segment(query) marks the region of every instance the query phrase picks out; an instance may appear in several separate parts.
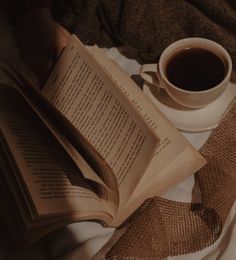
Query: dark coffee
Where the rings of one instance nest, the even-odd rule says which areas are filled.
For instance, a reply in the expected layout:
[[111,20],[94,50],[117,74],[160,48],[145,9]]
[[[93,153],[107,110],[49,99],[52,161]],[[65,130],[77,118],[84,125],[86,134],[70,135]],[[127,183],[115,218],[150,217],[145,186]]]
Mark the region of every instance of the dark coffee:
[[224,78],[226,74],[226,70],[223,61],[217,56],[209,51],[199,48],[191,48],[179,52],[170,58],[166,68],[166,72],[168,80],[174,85],[180,88],[185,90],[196,91],[200,91],[212,88],[221,82]]

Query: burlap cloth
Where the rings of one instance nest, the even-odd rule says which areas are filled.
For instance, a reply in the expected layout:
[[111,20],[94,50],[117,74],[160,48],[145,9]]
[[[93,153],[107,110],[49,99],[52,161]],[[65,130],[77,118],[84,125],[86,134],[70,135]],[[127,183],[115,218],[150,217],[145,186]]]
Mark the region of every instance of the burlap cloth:
[[191,253],[202,249],[210,245],[218,239],[221,233],[228,215],[236,197],[236,105],[235,103],[220,124],[213,132],[207,142],[200,151],[208,162],[200,171],[195,174],[195,182],[192,197],[192,203],[187,203],[172,201],[158,197],[155,197],[145,202],[140,209],[135,212],[135,214],[120,227],[116,231],[106,246],[96,255],[94,259],[160,259],[164,259],[170,256]]
[[[169,256],[194,252],[210,245],[219,238],[227,217],[236,197],[236,106],[235,104],[227,115],[211,136],[200,152],[205,156],[208,162],[205,167],[195,174],[195,183],[192,196],[192,203],[184,203],[171,201],[158,197],[150,199],[125,223],[117,230],[112,238],[104,248],[96,255],[94,259],[164,259]],[[205,37],[216,41],[223,45],[229,52],[233,61],[234,69],[236,65],[236,0],[223,0],[123,0],[112,1],[108,0],[55,0],[54,11],[55,18],[70,31],[77,34],[84,43],[90,45],[97,44],[101,47],[110,47],[115,46],[122,47],[123,54],[128,54],[135,58],[142,63],[156,62],[162,51],[173,41],[186,37]]]

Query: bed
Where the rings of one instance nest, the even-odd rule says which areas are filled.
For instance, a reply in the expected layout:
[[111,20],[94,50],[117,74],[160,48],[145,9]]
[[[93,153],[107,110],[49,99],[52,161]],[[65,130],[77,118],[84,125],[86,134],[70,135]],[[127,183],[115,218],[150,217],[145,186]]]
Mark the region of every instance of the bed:
[[[24,260],[33,259],[39,260],[56,259],[64,260],[83,259],[91,259],[111,238],[115,230],[112,228],[104,228],[99,224],[92,222],[82,222],[69,225],[50,234],[33,245],[27,248],[16,250],[12,247],[8,240],[0,232],[0,259],[20,259]],[[236,253],[235,243],[236,239],[236,204],[234,204],[228,217],[227,221],[219,238],[214,244],[200,251],[185,255],[174,256],[167,259],[179,260],[196,259],[220,259],[231,260],[235,259]],[[1,16],[0,31],[0,51],[1,55],[8,56],[16,62],[19,66],[24,67],[19,58],[18,52],[12,36],[11,31],[5,20]],[[209,121],[199,129],[193,129],[189,132],[186,128],[185,122],[181,121],[183,135],[198,149],[207,141],[213,128],[217,125],[219,118],[209,125]],[[110,58],[114,60],[130,75],[138,75],[140,70],[140,65],[137,61],[127,58],[120,53],[117,48],[111,48],[109,49],[103,49],[104,53]],[[194,181],[193,175],[173,189],[162,195],[165,198],[185,202],[190,202],[192,189]],[[0,76],[0,82],[9,83],[9,80],[1,71]],[[169,113],[170,120],[175,120],[173,111],[166,111],[166,108],[162,107],[164,113]],[[234,88],[236,84],[232,84],[231,91],[229,96],[236,95]],[[144,92],[152,99],[147,88],[143,87]],[[220,109],[221,117],[226,108]],[[227,102],[230,100],[227,97]],[[180,117],[183,115],[176,115]]]

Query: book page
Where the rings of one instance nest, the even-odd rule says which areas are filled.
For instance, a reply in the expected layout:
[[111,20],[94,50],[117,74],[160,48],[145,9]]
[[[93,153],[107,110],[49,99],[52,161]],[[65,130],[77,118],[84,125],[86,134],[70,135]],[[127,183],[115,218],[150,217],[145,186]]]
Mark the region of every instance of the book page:
[[[3,71],[8,75],[12,82],[12,86],[16,87],[33,109],[40,118],[61,144],[70,156],[73,159],[77,166],[81,171],[85,178],[96,182],[102,185],[105,185],[99,177],[93,171],[88,163],[84,159],[80,154],[74,147],[61,132],[55,124],[55,116],[49,117],[49,111],[45,111],[45,106],[46,106],[44,97],[41,94],[27,78],[12,64],[6,59],[3,56],[0,62],[0,66]],[[51,110],[48,107],[47,110]]]
[[120,198],[121,204],[126,201],[141,178],[148,165],[159,142],[159,138],[146,123],[138,112],[109,77],[105,73],[75,36],[73,36],[71,42],[63,52],[51,74],[49,79],[41,91],[50,101],[76,128],[93,146],[104,159],[113,171],[117,179],[120,192]]
[[140,112],[145,120],[150,125],[160,138],[160,144],[157,148],[153,157],[143,177],[132,195],[127,202],[126,209],[120,212],[121,216],[117,218],[117,222],[114,222],[114,225],[118,225],[129,215],[146,199],[155,195],[159,195],[185,179],[187,177],[194,173],[204,165],[206,161],[201,155],[182,135],[144,94],[140,88],[136,85],[126,72],[125,73],[119,65],[105,56],[100,49],[95,46],[89,49],[92,54],[100,64],[106,72],[120,88],[127,97],[136,107]]
[[11,156],[12,163],[18,173],[18,181],[24,195],[27,204],[32,216],[45,216],[57,214],[71,215],[72,214],[81,214],[81,218],[85,218],[85,216],[92,215],[93,217],[97,215],[98,219],[106,215],[108,219],[111,213],[104,207],[94,189],[92,183],[88,183],[71,159],[27,103],[24,100],[17,90],[13,88],[1,85],[0,88],[0,118],[1,132],[9,151],[8,156]]
[[35,88],[29,80],[6,59],[2,59],[3,67],[0,65],[1,67],[13,81],[14,85],[24,98],[25,100],[30,106],[61,145],[74,162],[85,178],[90,182],[92,181],[100,194],[103,193],[103,202],[106,206],[116,212],[119,201],[119,197],[117,184],[117,180],[114,175],[109,166],[98,153],[90,144],[66,119],[42,94],[39,90]]
[[[36,219],[32,220],[29,215],[29,213],[22,198],[19,185],[16,181],[14,183],[15,178],[12,174],[11,168],[7,162],[4,151],[1,148],[2,141],[0,135],[0,166],[1,170],[0,179],[0,186],[1,190],[0,203],[1,208],[0,213],[2,225],[6,225],[8,234],[10,235],[15,245],[20,246],[26,246],[38,240],[49,233],[58,229],[64,226],[73,222],[73,217],[69,216],[56,217]],[[76,222],[79,219],[75,219]]]

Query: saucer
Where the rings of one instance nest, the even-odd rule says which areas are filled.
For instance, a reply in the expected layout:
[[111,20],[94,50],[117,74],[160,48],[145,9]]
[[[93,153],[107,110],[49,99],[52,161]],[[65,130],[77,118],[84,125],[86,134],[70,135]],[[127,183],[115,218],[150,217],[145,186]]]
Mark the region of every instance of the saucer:
[[184,132],[201,132],[214,129],[217,126],[224,115],[228,110],[233,101],[236,96],[236,83],[229,83],[229,84],[221,96],[216,100],[207,106],[203,108],[197,109],[189,109],[182,106],[178,104],[169,97],[163,89],[158,90],[158,88],[150,84],[145,82],[143,86],[143,91],[146,95],[158,108],[175,126],[178,129]]

